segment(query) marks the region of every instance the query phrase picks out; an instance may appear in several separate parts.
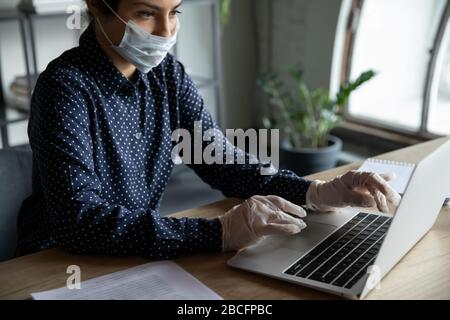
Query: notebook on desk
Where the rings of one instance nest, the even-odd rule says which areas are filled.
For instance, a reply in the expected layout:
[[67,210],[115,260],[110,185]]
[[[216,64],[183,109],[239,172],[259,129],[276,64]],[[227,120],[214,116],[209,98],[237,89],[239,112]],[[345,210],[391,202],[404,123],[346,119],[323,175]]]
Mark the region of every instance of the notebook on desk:
[[[394,173],[395,177],[389,182],[393,189],[397,191],[398,193],[403,194],[415,169],[415,164],[404,162],[368,158],[358,170],[359,171],[367,171],[374,172],[379,174],[388,173]],[[450,205],[450,191],[444,203],[446,205]]]

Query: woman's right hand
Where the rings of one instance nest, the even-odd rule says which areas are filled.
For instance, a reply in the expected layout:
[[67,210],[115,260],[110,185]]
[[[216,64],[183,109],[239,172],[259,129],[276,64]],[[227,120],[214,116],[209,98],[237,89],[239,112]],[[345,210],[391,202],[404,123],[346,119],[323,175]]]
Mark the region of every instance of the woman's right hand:
[[228,251],[239,250],[255,243],[261,238],[268,235],[290,235],[298,233],[306,227],[306,223],[300,218],[306,217],[306,212],[303,208],[277,196],[270,195],[268,196],[254,196],[246,200],[241,204],[235,206],[219,218],[222,225],[223,245],[222,247],[223,251]]

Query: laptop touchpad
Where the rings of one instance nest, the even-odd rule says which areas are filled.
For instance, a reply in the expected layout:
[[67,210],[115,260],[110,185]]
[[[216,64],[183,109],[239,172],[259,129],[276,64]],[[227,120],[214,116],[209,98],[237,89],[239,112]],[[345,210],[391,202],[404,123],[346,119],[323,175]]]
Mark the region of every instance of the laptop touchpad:
[[281,247],[293,249],[299,251],[305,251],[309,250],[314,246],[336,230],[337,226],[329,224],[309,221],[307,227],[298,234],[291,236],[286,239]]

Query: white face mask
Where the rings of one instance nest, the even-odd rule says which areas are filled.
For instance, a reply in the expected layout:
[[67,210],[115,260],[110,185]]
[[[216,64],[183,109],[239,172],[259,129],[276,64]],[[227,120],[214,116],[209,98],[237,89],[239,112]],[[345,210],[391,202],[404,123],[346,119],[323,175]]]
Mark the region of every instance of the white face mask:
[[130,20],[126,22],[105,2],[103,1],[105,4],[126,26],[123,38],[118,46],[114,45],[105,32],[99,20],[97,19],[100,28],[111,45],[116,52],[132,64],[135,65],[138,70],[144,73],[148,73],[153,68],[159,65],[164,59],[169,51],[175,44],[177,39],[177,35],[180,28],[178,17],[176,23],[176,29],[174,34],[170,37],[162,37],[153,35],[140,28],[134,21]]

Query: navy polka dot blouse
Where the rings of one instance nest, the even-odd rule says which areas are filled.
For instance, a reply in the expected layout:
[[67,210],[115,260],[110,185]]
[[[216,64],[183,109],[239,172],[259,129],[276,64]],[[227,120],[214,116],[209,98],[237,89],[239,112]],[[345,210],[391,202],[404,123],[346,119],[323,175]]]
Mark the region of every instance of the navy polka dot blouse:
[[[158,211],[160,201],[174,165],[171,158],[171,151],[175,143],[171,141],[171,133],[179,127],[190,130],[193,137],[194,121],[202,121],[202,130],[219,129],[205,108],[204,103],[182,65],[169,54],[159,66],[146,74],[137,71],[135,80],[128,80],[114,66],[97,42],[92,24],[81,36],[79,46],[67,51],[50,63],[39,79],[33,94],[28,134],[33,152],[33,194],[23,202],[19,218],[19,252],[23,254],[58,246],[70,252],[86,254],[136,255],[160,259],[172,259],[183,253],[203,251],[220,251],[222,246],[222,228],[218,219],[160,217]],[[261,195],[276,194],[298,204],[304,204],[306,191],[310,182],[283,170],[272,176],[260,175],[260,163],[243,165],[235,164],[193,164],[188,166],[211,187],[222,191],[225,196],[246,198],[257,194]],[[233,147],[235,155],[242,151]]]

